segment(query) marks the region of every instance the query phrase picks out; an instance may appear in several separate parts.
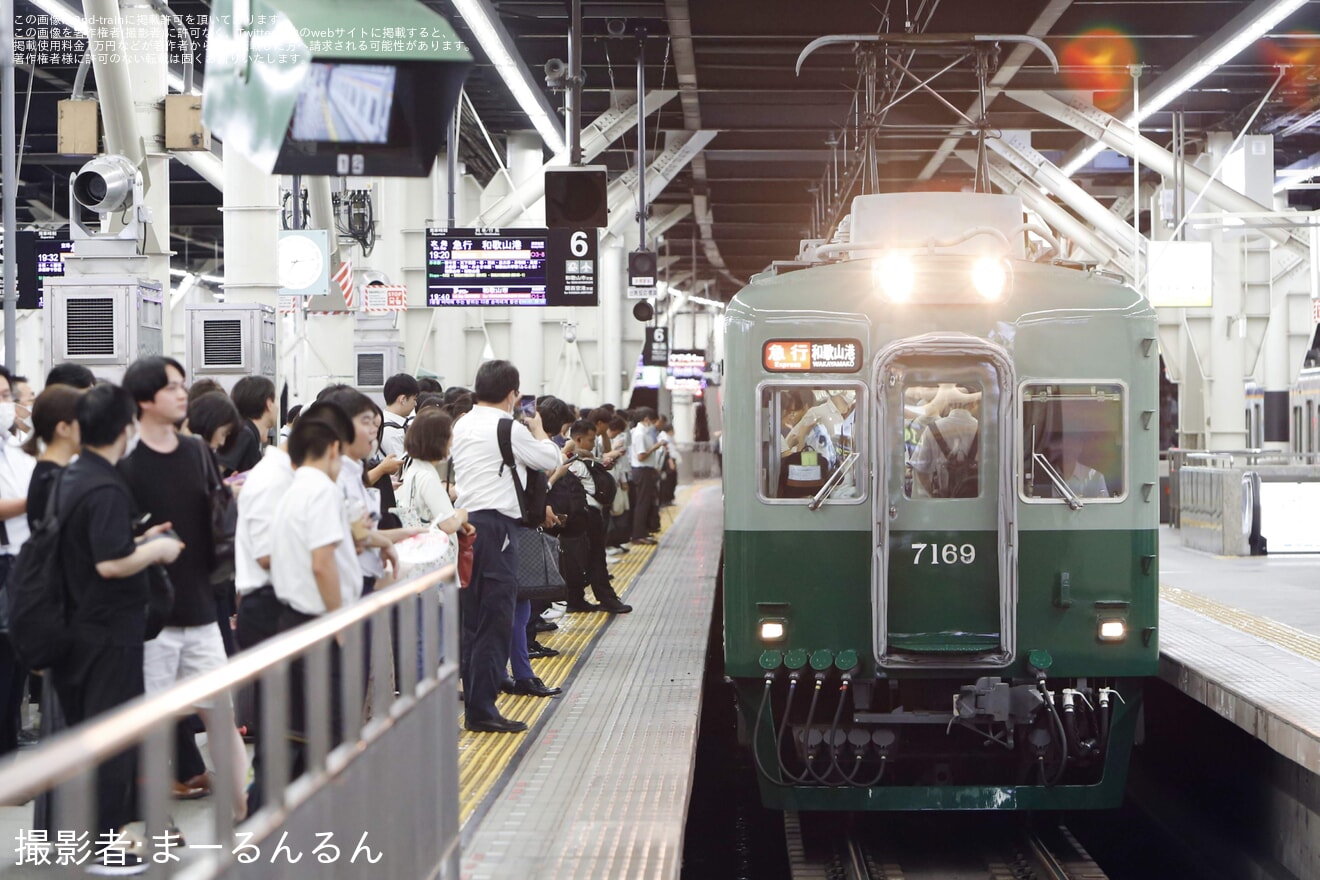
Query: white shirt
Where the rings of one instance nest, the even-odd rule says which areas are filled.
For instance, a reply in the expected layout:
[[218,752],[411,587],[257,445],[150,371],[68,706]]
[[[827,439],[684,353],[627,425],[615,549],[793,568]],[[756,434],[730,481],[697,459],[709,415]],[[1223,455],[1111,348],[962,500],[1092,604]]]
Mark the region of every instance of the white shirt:
[[238,494],[238,516],[235,538],[235,584],[238,595],[246,595],[270,583],[270,574],[257,563],[258,559],[271,555],[271,531],[277,507],[293,480],[294,472],[289,455],[277,447],[267,447],[264,458],[249,472]]
[[[29,486],[36,461],[20,449],[6,443],[0,443],[0,498],[9,499],[27,498]],[[26,512],[4,521],[7,543],[0,547],[0,553],[7,555],[17,555],[22,545],[30,535]]]
[[380,444],[381,452],[383,456],[393,455],[400,459],[404,457],[405,451],[404,445],[407,417],[398,415],[386,409],[383,416],[383,426]]
[[405,473],[403,481],[396,497],[400,509],[411,509],[423,524],[432,525],[448,520],[456,513],[447,490],[434,463],[412,459]]
[[[362,463],[346,456],[341,456],[341,464],[338,481],[342,494],[345,508],[352,520],[360,517],[360,511],[373,514],[373,519],[377,521],[381,515],[379,495],[373,492],[369,492],[363,481],[364,468]],[[386,572],[377,548],[368,548],[357,557],[363,575],[380,579]],[[371,528],[376,529],[375,521]]]
[[654,445],[651,440],[651,429],[641,421],[631,430],[628,449],[630,466],[634,468],[656,468],[656,453],[652,452],[647,458],[640,458],[641,454]]
[[295,610],[308,615],[325,614],[327,609],[320,595],[312,568],[312,550],[333,544],[342,604],[346,605],[360,598],[363,583],[348,518],[340,489],[324,472],[312,467],[302,467],[295,471],[287,491],[277,506],[271,533],[271,575],[277,597]]
[[[501,471],[503,461],[498,444],[496,429],[500,420],[512,418],[509,413],[491,406],[477,405],[454,425],[450,458],[458,494],[456,506],[470,511],[494,510],[514,519],[521,518],[521,513],[512,476],[507,467]],[[550,472],[562,462],[562,453],[552,439],[536,440],[524,425],[514,421],[511,433],[511,447],[516,465]]]
[[586,463],[581,458],[574,456],[568,466],[568,471],[581,482],[586,492],[589,507],[600,510],[601,506],[594,496],[595,488],[595,483],[590,470]]

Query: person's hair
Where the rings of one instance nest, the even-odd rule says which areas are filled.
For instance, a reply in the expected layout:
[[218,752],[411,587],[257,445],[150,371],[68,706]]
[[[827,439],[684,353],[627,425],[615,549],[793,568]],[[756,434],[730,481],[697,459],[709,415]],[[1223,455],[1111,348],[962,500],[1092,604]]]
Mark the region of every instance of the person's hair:
[[384,384],[383,395],[387,405],[393,405],[400,396],[409,397],[415,397],[419,395],[420,389],[418,381],[411,375],[404,373],[400,373],[388,378]]
[[557,398],[551,396],[543,398],[537,409],[542,421],[542,425],[547,434],[554,436],[562,432],[564,426],[574,421],[574,413],[568,405]]
[[299,468],[309,459],[319,459],[326,455],[332,444],[342,442],[338,433],[330,424],[315,418],[300,418],[291,431],[288,442],[288,453],[294,466]]
[[0,365],[0,378],[4,378],[12,391],[15,384],[15,380],[12,373],[4,366]]
[[628,430],[628,424],[626,419],[620,415],[616,415],[609,421],[607,429],[621,432]]
[[471,392],[467,392],[458,395],[450,402],[445,405],[444,409],[456,420],[461,416],[466,414],[472,410],[476,400],[475,395]]
[[440,393],[444,391],[443,387],[440,382],[433,378],[429,377],[425,377],[417,380],[418,382],[419,392]]
[[242,418],[254,421],[261,418],[265,413],[269,402],[276,399],[275,385],[269,378],[262,376],[246,376],[236,383],[230,395],[235,406]]
[[10,377],[11,384],[15,387],[19,384],[31,384],[29,379],[25,376],[15,374]]
[[479,366],[474,383],[474,391],[477,401],[483,403],[501,403],[512,393],[518,390],[520,385],[520,378],[518,370],[512,363],[502,360],[489,360]]
[[573,423],[570,429],[570,436],[574,438],[582,437],[589,433],[596,431],[596,424],[593,420],[587,419],[579,419]]
[[197,399],[205,395],[218,392],[225,393],[222,385],[218,382],[212,379],[206,378],[201,378],[192,383],[188,390],[188,401],[190,406]]
[[285,424],[290,426],[295,423],[298,418],[300,413],[303,408],[302,404],[296,404],[288,410],[286,417]]
[[460,398],[466,396],[472,396],[472,390],[459,386],[451,386],[443,392],[443,396],[446,403],[451,403]]
[[33,403],[31,419],[32,425],[32,434],[23,445],[23,450],[34,457],[40,454],[42,444],[50,444],[55,438],[57,426],[62,423],[78,422],[78,406],[82,390],[56,383],[43,390]]
[[440,461],[447,457],[452,433],[453,419],[441,409],[432,408],[415,416],[406,433],[404,444],[406,453],[415,460],[431,462]]
[[801,410],[810,409],[814,404],[814,398],[810,391],[802,388],[795,388],[781,392],[781,405],[784,409]]
[[138,404],[153,401],[157,393],[169,384],[167,368],[172,366],[186,379],[186,374],[182,365],[174,359],[161,356],[152,356],[138,359],[127,368],[123,379],[122,386]]
[[189,431],[209,445],[214,434],[227,424],[231,430],[218,451],[222,454],[227,453],[237,441],[239,433],[242,429],[242,422],[239,412],[229,397],[222,391],[216,391],[201,396],[190,402],[187,413]]
[[92,388],[97,381],[91,370],[82,364],[74,363],[63,363],[55,366],[48,372],[45,384],[48,388],[53,385],[62,385],[84,390]]
[[416,415],[427,409],[445,408],[445,395],[439,394],[432,392],[421,392],[418,396],[416,408]]
[[331,401],[323,400],[312,403],[300,412],[293,427],[306,420],[318,420],[328,425],[345,444],[349,443],[355,438],[355,428],[352,420],[340,405]]
[[318,395],[317,402],[326,401],[334,403],[341,407],[351,420],[368,411],[376,413],[380,412],[379,408],[368,396],[348,386],[344,386],[327,394]]
[[104,447],[113,444],[123,432],[137,417],[137,404],[132,394],[125,388],[104,382],[95,386],[81,395],[77,405],[77,418],[80,428],[82,444],[87,447]]
[[342,383],[335,383],[326,386],[319,391],[316,396],[316,400],[321,400],[338,391],[347,389],[354,390],[352,386]]
[[608,424],[614,415],[613,411],[602,406],[594,409],[585,417],[594,423],[598,423],[602,422]]
[[635,423],[640,423],[650,418],[653,422],[657,417],[655,411],[648,407],[640,407],[633,411],[632,416]]

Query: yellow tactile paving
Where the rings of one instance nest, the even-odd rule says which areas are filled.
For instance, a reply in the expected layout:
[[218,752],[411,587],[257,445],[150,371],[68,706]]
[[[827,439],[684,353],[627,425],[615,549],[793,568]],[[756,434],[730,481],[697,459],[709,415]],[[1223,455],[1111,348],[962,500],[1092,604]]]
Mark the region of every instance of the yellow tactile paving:
[[1172,602],[1221,623],[1249,634],[1316,662],[1320,662],[1320,638],[1277,621],[1261,617],[1182,589],[1161,585],[1160,592],[1161,599]]
[[[554,700],[501,694],[496,701],[499,711],[506,717],[526,722],[530,730],[525,734],[485,734],[461,730],[459,742],[460,823],[464,825],[488,795],[528,736],[535,735],[537,721],[551,706]],[[542,634],[537,638],[545,645],[561,652],[557,657],[533,660],[535,672],[549,687],[563,686],[588,647],[613,616],[602,613],[566,614],[556,620],[560,630]],[[634,547],[611,567],[616,591],[626,600],[628,589],[658,547]],[[675,505],[661,509],[661,536],[668,531],[691,487],[682,487]]]

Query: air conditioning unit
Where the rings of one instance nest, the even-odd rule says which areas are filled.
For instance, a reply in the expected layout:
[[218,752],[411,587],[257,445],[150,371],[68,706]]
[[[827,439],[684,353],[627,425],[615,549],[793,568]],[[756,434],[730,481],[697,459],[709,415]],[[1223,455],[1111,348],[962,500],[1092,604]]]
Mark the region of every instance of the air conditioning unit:
[[242,377],[258,375],[276,380],[276,312],[271,306],[254,303],[223,303],[187,305],[186,367],[190,381],[207,378],[217,381],[228,391]]
[[46,300],[44,310],[47,369],[59,363],[73,362],[89,367],[98,378],[119,382],[128,364],[141,357],[163,354],[163,329],[164,305],[161,286],[154,281],[132,277],[70,276],[45,279]]
[[381,402],[385,381],[391,376],[406,370],[404,352],[396,315],[359,313],[355,317],[354,351],[355,371],[355,388]]

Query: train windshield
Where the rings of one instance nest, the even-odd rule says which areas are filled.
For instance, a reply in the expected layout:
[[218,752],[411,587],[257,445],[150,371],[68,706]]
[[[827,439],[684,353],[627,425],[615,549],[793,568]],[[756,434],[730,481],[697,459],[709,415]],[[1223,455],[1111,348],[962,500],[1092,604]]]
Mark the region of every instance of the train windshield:
[[1023,443],[1022,494],[1027,501],[1067,501],[1070,497],[1083,500],[1119,500],[1125,495],[1124,390],[1121,384],[1026,384],[1022,392]]
[[974,382],[921,383],[907,384],[904,390],[904,441],[905,453],[904,492],[907,497],[938,499],[975,498],[980,496],[981,420],[982,385]]
[[[759,490],[764,499],[794,499],[809,500],[822,488],[851,452],[860,451],[862,421],[857,409],[859,398],[857,388],[820,385],[764,385],[761,390],[762,456]],[[863,492],[857,477],[861,470],[853,467],[829,495],[831,501],[860,499]]]

